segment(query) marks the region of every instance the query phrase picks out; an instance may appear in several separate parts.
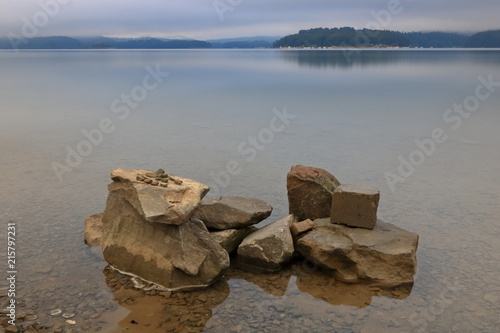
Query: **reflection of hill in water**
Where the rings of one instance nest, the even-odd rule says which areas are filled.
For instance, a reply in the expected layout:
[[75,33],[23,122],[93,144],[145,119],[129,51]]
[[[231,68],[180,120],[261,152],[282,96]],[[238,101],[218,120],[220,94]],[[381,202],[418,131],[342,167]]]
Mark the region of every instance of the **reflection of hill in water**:
[[434,64],[447,63],[457,61],[463,61],[464,57],[469,57],[473,60],[479,63],[500,63],[498,52],[485,50],[471,51],[443,49],[425,50],[386,50],[335,49],[333,50],[281,50],[278,55],[286,61],[297,63],[301,67],[305,67],[321,69],[330,68],[345,68],[379,66],[385,66],[397,64]]

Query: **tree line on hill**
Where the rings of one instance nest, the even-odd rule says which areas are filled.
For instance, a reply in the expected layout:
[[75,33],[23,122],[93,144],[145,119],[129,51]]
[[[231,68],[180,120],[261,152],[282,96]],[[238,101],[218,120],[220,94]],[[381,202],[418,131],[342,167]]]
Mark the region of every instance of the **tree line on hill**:
[[184,39],[141,38],[133,38],[127,39],[100,37],[84,38],[72,38],[64,36],[53,36],[51,37],[38,37],[26,39],[17,38],[19,39],[0,38],[0,49],[196,49],[219,48],[272,48],[272,42],[263,40],[258,40],[218,42],[211,42],[198,40]]
[[301,30],[296,34],[286,36],[276,41],[273,46],[277,48],[285,48],[290,47],[294,48],[307,47],[317,48],[326,47],[374,47],[378,46],[387,47],[446,48],[476,47],[478,48],[487,47],[496,48],[500,47],[500,30],[490,31],[478,33],[470,36],[465,34],[440,32],[404,32],[385,30],[377,30],[363,29],[357,30],[351,27],[344,27],[340,28],[317,28],[306,30]]

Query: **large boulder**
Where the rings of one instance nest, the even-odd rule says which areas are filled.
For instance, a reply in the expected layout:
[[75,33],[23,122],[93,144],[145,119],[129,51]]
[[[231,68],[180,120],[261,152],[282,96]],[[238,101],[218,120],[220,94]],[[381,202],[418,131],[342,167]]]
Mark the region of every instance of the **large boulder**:
[[323,169],[298,165],[292,167],[287,176],[287,186],[289,206],[289,213],[297,216],[299,220],[325,218],[330,216],[333,193],[340,183],[333,175]]
[[237,197],[230,197],[224,196],[217,200],[204,198],[199,209],[195,212],[195,217],[203,221],[208,228],[220,230],[242,228],[258,223],[268,217],[272,211],[272,207],[262,200]]
[[[197,219],[185,220],[190,217],[207,188],[202,184],[182,178],[182,184],[173,184],[163,188],[141,183],[132,179],[137,170],[126,172],[114,173],[113,182],[109,187],[109,193],[102,219],[103,232],[101,242],[104,258],[111,266],[125,273],[138,276],[145,280],[159,284],[169,290],[194,289],[208,286],[224,273],[229,266],[229,254],[212,237],[203,223]],[[155,202],[159,204],[159,208],[153,207]],[[183,203],[190,207],[183,207]]]
[[293,215],[287,215],[254,232],[245,238],[238,248],[237,253],[239,262],[246,265],[260,268],[264,270],[273,271],[279,270],[283,264],[287,262],[292,258],[294,251],[293,239],[290,230],[292,223],[296,222],[297,218]]
[[298,239],[296,243],[296,250],[302,255],[322,267],[332,271],[335,278],[341,281],[351,283],[365,281],[378,281],[394,285],[412,282],[417,268],[416,254],[418,243],[418,234],[412,233],[385,222],[378,220],[373,230],[358,228],[352,228],[340,225],[332,224],[329,219],[319,219],[314,221],[315,225],[314,229]]
[[[123,198],[132,205],[135,209],[146,221],[150,222],[180,225],[191,218],[200,204],[201,200],[209,190],[208,186],[190,179],[183,178],[165,174],[165,173],[139,169],[135,170],[115,169],[111,173],[111,179],[114,181],[108,187],[110,192],[120,193]],[[159,181],[155,178],[164,179],[164,181]]]

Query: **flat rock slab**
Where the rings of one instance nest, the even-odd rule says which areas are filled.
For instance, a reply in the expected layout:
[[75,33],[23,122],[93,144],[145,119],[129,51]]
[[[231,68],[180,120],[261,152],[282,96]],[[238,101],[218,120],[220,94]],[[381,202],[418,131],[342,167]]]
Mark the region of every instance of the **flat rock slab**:
[[264,201],[256,199],[251,199],[239,197],[232,197],[224,196],[217,200],[206,198],[202,200],[200,208],[195,212],[195,217],[203,221],[208,228],[221,230],[241,228],[249,226],[260,222],[271,215],[272,207]]
[[85,219],[85,223],[84,240],[86,245],[93,246],[100,246],[103,232],[102,219],[103,213],[99,213],[88,217]]
[[337,187],[333,195],[331,207],[331,222],[337,224],[341,224],[353,227],[357,227],[369,229],[373,229],[377,221],[377,212],[380,195],[378,188],[360,186],[354,185],[344,184]]
[[301,255],[312,260],[322,267],[333,271],[333,276],[340,281],[352,283],[365,280],[382,282],[395,285],[412,282],[417,268],[416,254],[419,236],[414,233],[401,229],[391,224],[378,220],[373,230],[358,228],[351,228],[346,226],[331,224],[330,219],[319,219],[314,221],[315,225],[314,229],[298,239],[296,249]]
[[150,222],[179,225],[190,219],[198,208],[202,199],[209,190],[208,186],[190,179],[173,176],[177,182],[170,182],[167,187],[156,186],[137,180],[137,176],[141,174],[154,174],[155,172],[149,170],[135,169],[130,170],[124,169],[114,169],[111,173],[111,179],[114,181],[108,186],[109,192],[114,192],[118,193],[133,206],[146,221]]
[[282,265],[289,261],[292,257],[294,252],[294,248],[292,236],[290,230],[290,226],[297,221],[296,217],[290,214],[285,216],[262,228],[254,232],[245,238],[238,248],[238,260],[247,265],[256,267],[271,271],[276,271],[280,269]]
[[210,235],[202,221],[190,220],[180,225],[148,222],[144,217],[129,200],[129,193],[123,190],[123,184],[118,183],[118,189],[109,193],[105,211],[102,217],[103,233],[101,244],[105,260],[113,267],[125,273],[138,276],[144,280],[156,283],[170,290],[186,290],[206,287],[215,281],[229,266],[229,255]]
[[210,234],[218,244],[226,250],[230,254],[237,249],[245,237],[258,229],[254,227],[246,227],[248,228],[234,229],[229,229],[220,231],[216,231],[210,232]]
[[289,213],[297,216],[299,220],[325,218],[330,216],[333,193],[340,183],[333,175],[323,169],[298,165],[292,167],[287,176],[287,187],[289,206]]

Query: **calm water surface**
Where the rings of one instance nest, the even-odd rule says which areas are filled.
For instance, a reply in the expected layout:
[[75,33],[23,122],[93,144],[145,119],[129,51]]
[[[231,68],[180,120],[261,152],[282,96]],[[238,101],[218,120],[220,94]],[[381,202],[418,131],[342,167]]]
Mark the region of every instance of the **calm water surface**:
[[[183,332],[500,332],[500,201],[499,197],[500,175],[500,86],[478,88],[483,79],[500,83],[500,50],[431,50],[294,51],[260,50],[255,51],[195,50],[191,51],[52,51],[0,52],[0,150],[1,238],[5,245],[8,221],[16,222],[17,291],[18,310],[37,315],[41,325],[70,327],[62,316],[49,316],[54,308],[74,315],[74,331]],[[296,163],[319,167],[331,172],[342,182],[381,188],[379,218],[419,234],[418,269],[413,288],[386,291],[376,286],[342,285],[295,264],[276,275],[257,276],[233,269],[226,277],[204,292],[175,294],[135,291],[127,278],[109,270],[97,251],[83,244],[83,219],[104,209],[110,170],[117,167],[159,169],[203,182],[213,187],[209,196],[234,195],[260,198],[274,206],[274,213],[263,225],[287,213],[286,172]],[[155,89],[141,90],[144,78],[153,70],[169,73]],[[104,118],[112,129],[89,146],[84,132],[98,129]],[[291,116],[277,132],[266,130],[275,116],[286,111]],[[7,258],[4,250],[0,256],[2,270],[1,301],[6,301]],[[230,160],[239,162],[242,172],[228,181],[222,174]],[[472,111],[450,114],[448,110],[465,102]],[[444,142],[429,144],[435,129],[447,137]],[[68,151],[81,149],[86,157],[67,159]],[[400,177],[392,189],[386,178],[389,173]],[[252,149],[251,138],[260,136],[264,143]],[[401,159],[414,161],[415,166],[400,167]],[[68,167],[57,176],[53,164]],[[415,141],[427,143],[425,155]],[[475,99],[476,88],[488,98]]]

